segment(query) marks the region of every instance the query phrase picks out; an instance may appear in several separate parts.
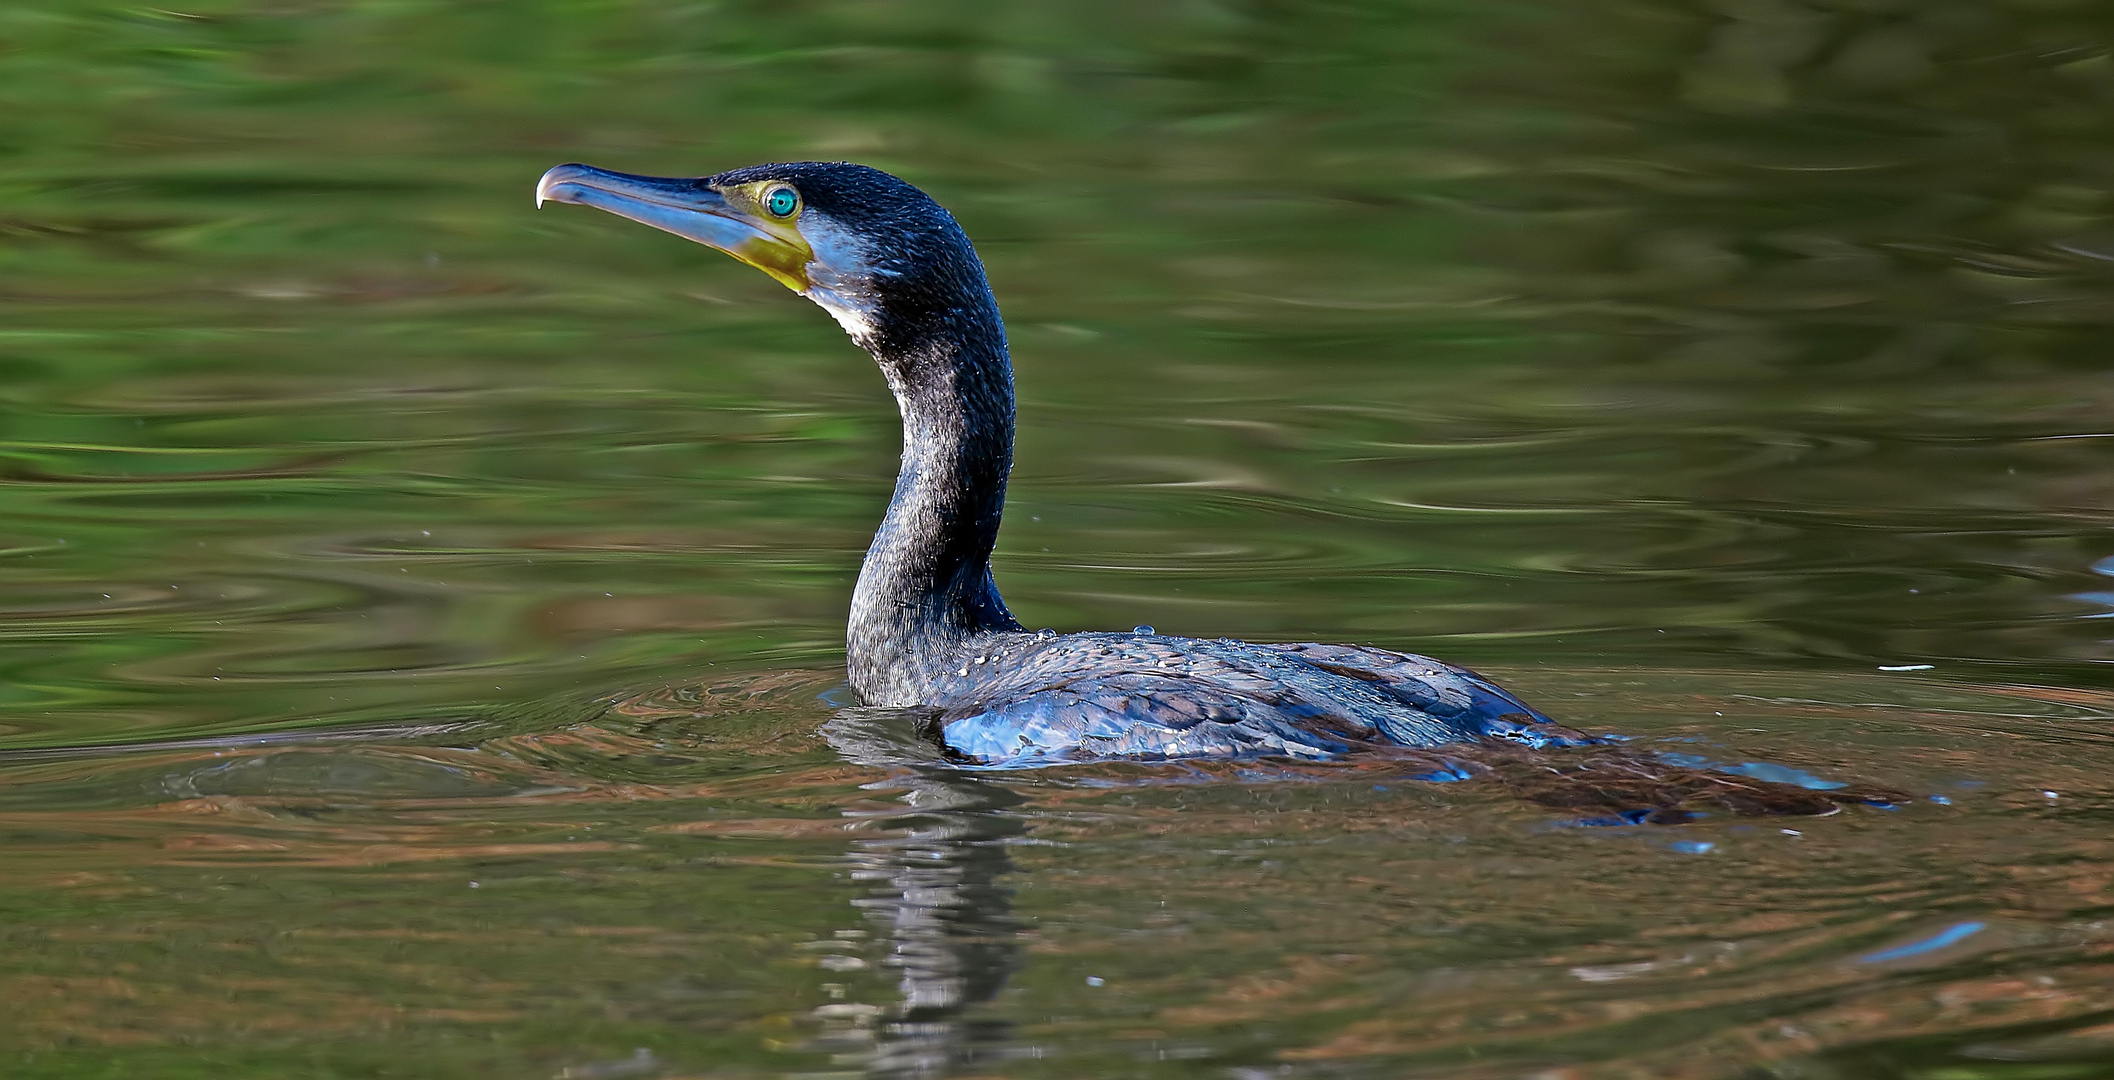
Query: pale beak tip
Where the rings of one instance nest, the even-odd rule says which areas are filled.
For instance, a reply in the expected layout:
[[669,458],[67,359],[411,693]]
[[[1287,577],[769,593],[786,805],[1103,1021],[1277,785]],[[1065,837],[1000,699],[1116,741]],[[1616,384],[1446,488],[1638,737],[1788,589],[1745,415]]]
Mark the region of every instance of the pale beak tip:
[[570,201],[554,190],[562,183],[574,179],[587,170],[585,166],[569,163],[550,168],[540,177],[535,188],[535,205],[539,210],[548,201]]

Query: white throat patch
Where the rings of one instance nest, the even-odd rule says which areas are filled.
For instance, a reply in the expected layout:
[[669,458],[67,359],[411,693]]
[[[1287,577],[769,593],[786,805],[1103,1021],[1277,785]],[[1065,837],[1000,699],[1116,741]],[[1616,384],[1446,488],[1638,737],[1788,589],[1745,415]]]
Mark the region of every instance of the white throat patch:
[[811,287],[803,294],[827,311],[854,340],[861,343],[875,332],[878,308],[873,298],[872,279],[875,273],[865,245],[853,234],[827,216],[811,212],[801,218],[798,227],[814,255],[805,270]]

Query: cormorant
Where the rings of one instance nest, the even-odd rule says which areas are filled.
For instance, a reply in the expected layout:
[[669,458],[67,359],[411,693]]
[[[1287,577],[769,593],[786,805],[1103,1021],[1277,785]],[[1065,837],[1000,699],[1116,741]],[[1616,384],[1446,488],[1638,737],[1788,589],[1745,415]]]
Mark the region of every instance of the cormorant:
[[997,766],[1111,758],[1159,759],[1267,755],[1320,760],[1367,747],[1429,747],[1477,741],[1547,746],[1595,741],[1558,724],[1475,672],[1425,657],[1364,646],[1256,643],[1159,635],[1145,626],[1132,633],[1027,631],[1009,612],[994,583],[989,561],[999,529],[1014,438],[1014,391],[1005,328],[979,258],[955,219],[925,193],[889,173],[851,163],[801,162],[752,166],[697,178],[654,178],[565,163],[542,175],[535,197],[599,208],[726,252],[822,306],[874,358],[896,399],[905,426],[901,468],[892,500],[865,558],[851,602],[847,641],[850,685],[868,705],[931,708],[943,743],[962,758]]

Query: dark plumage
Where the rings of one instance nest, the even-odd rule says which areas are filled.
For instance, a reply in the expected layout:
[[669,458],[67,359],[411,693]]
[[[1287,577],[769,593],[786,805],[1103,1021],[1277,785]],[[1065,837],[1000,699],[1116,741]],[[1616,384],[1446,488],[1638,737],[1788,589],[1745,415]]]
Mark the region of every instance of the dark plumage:
[[[979,259],[953,217],[918,189],[879,170],[840,162],[753,166],[695,180],[640,177],[566,164],[548,172],[538,197],[586,203],[707,243],[761,268],[829,310],[878,364],[900,406],[905,432],[901,471],[887,513],[865,558],[851,604],[847,641],[851,685],[868,705],[934,709],[937,734],[957,757],[994,766],[1117,757],[1157,759],[1262,755],[1317,760],[1360,750],[1478,744],[1487,750],[1596,742],[1560,726],[1476,673],[1424,657],[1358,646],[1252,643],[1131,633],[1030,634],[1010,615],[990,575],[1013,447],[1014,395],[1005,329]],[[798,191],[799,210],[785,216],[768,209],[787,186]]]
[[1027,634],[1006,608],[989,571],[1012,457],[1014,395],[1004,324],[973,247],[951,215],[918,189],[878,170],[852,164],[794,163],[748,167],[692,181],[651,181],[718,193],[783,182],[797,189],[804,207],[800,227],[832,282],[832,302],[871,313],[846,328],[872,354],[899,403],[906,430],[902,465],[893,500],[864,561],[851,606],[847,644],[852,687],[870,704],[935,707],[945,745],[970,760],[1012,764],[1101,757],[1171,758],[1263,754],[1313,758],[1378,746],[1432,746],[1491,737],[1540,744],[1578,739],[1474,673],[1429,659],[1370,648],[1263,644],[1139,634]]
[[1382,747],[1429,747],[1487,738],[1538,747],[1590,741],[1559,726],[1475,673],[1423,657],[1372,648],[1313,644],[1269,644],[1118,633],[1038,636],[1000,632],[967,639],[964,659],[933,685],[926,703],[939,709],[938,728],[947,746],[974,760],[1020,764],[1104,757],[1162,758],[1266,755],[1313,759]]

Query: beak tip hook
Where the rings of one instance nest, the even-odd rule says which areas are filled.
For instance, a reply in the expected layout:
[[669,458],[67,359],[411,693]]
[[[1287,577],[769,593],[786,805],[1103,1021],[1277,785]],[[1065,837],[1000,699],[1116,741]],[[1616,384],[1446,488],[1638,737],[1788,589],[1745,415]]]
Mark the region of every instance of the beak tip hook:
[[582,170],[581,166],[569,164],[554,167],[548,170],[538,179],[535,189],[535,207],[540,210],[545,203],[555,198],[554,189],[572,177],[560,174],[570,170],[575,171]]

